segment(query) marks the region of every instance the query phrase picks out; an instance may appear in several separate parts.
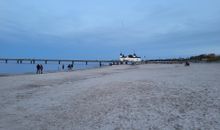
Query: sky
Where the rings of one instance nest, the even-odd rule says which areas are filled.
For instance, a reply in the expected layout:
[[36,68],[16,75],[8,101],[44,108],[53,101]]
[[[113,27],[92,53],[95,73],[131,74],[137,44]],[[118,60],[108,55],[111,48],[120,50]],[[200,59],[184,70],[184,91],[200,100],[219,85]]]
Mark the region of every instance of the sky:
[[120,53],[128,54],[135,53],[145,59],[186,57],[206,53],[213,53],[220,54],[220,0],[0,0],[0,57],[17,58],[51,58],[55,59],[59,58],[66,59],[118,59]]

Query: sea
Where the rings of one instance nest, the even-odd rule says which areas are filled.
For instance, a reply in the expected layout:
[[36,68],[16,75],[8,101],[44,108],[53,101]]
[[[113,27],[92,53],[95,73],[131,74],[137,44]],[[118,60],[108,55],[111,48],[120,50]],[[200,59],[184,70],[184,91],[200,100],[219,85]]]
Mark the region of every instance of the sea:
[[[61,64],[50,62],[52,63],[48,62],[46,65],[44,62],[38,62],[34,64],[27,63],[23,62],[22,64],[17,64],[17,62],[11,62],[10,60],[10,62],[6,64],[5,62],[0,62],[0,76],[14,75],[25,74],[32,74],[36,73],[36,65],[38,64],[42,64],[44,68],[44,73],[51,73],[55,72],[68,71],[68,70],[67,66],[71,63],[69,62],[62,62]],[[75,62],[73,67],[73,71],[75,70],[79,70],[95,68],[99,68],[100,66],[100,64],[98,63],[88,62],[88,64],[79,62],[80,63]],[[102,67],[106,66],[109,64],[105,63],[102,63]],[[64,70],[62,69],[62,65],[64,65]]]

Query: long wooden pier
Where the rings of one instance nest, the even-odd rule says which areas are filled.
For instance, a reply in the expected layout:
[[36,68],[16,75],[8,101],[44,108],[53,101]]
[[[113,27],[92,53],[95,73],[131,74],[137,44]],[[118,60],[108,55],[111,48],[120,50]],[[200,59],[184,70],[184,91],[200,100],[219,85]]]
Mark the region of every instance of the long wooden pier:
[[99,63],[99,64],[101,67],[103,63],[109,63],[111,65],[128,64],[153,64],[180,64],[184,63],[187,59],[160,59],[150,60],[146,60],[139,62],[134,62],[122,61],[124,62],[117,60],[80,60],[62,59],[40,59],[22,58],[12,58],[14,59],[6,58],[0,58],[0,63],[15,63],[20,64],[24,63],[35,64],[42,63],[46,64],[50,63],[65,64],[67,63],[75,65],[73,64],[76,63],[86,63],[84,64],[88,65],[88,63]]
[[62,59],[37,59],[23,58],[19,58],[15,59],[17,58],[12,59],[8,58],[0,58],[0,63],[7,63],[5,64],[12,62],[14,62],[18,64],[21,64],[25,62],[25,63],[36,64],[40,62],[41,63],[43,62],[44,64],[53,63],[59,63],[57,64],[67,63],[69,62],[70,64],[79,63],[79,62],[84,63],[87,65],[89,63],[99,63],[101,67],[102,65],[102,63],[117,64],[119,64],[120,61],[118,60],[78,60]]

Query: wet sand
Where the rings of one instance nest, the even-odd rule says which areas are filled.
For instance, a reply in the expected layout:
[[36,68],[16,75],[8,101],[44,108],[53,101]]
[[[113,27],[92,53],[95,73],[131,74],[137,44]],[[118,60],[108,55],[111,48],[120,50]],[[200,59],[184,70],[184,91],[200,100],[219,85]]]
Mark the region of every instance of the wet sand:
[[220,64],[192,64],[189,68],[182,65],[170,65],[150,64],[148,65],[139,65],[135,66],[127,65],[115,66],[96,69],[68,72],[52,73],[40,75],[24,75],[0,77],[0,129],[5,130],[58,130],[62,129],[69,130],[146,130],[200,130],[215,130],[220,129]]

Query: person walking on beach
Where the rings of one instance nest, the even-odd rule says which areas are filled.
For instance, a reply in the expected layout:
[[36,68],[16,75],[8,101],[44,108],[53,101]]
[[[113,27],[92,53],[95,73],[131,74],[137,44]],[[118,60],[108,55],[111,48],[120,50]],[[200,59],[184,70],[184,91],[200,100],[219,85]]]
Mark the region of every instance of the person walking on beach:
[[40,74],[40,65],[38,63],[36,67],[37,71],[36,74]]
[[185,66],[190,66],[190,64],[187,60],[185,63]]
[[63,64],[62,66],[62,70],[64,70],[65,69],[65,65]]
[[69,71],[72,71],[73,69],[73,64],[69,64],[67,67]]
[[43,74],[43,66],[44,65],[40,64],[40,74]]
[[71,64],[71,70],[73,70],[73,64]]
[[68,65],[68,70],[71,71],[71,64]]

